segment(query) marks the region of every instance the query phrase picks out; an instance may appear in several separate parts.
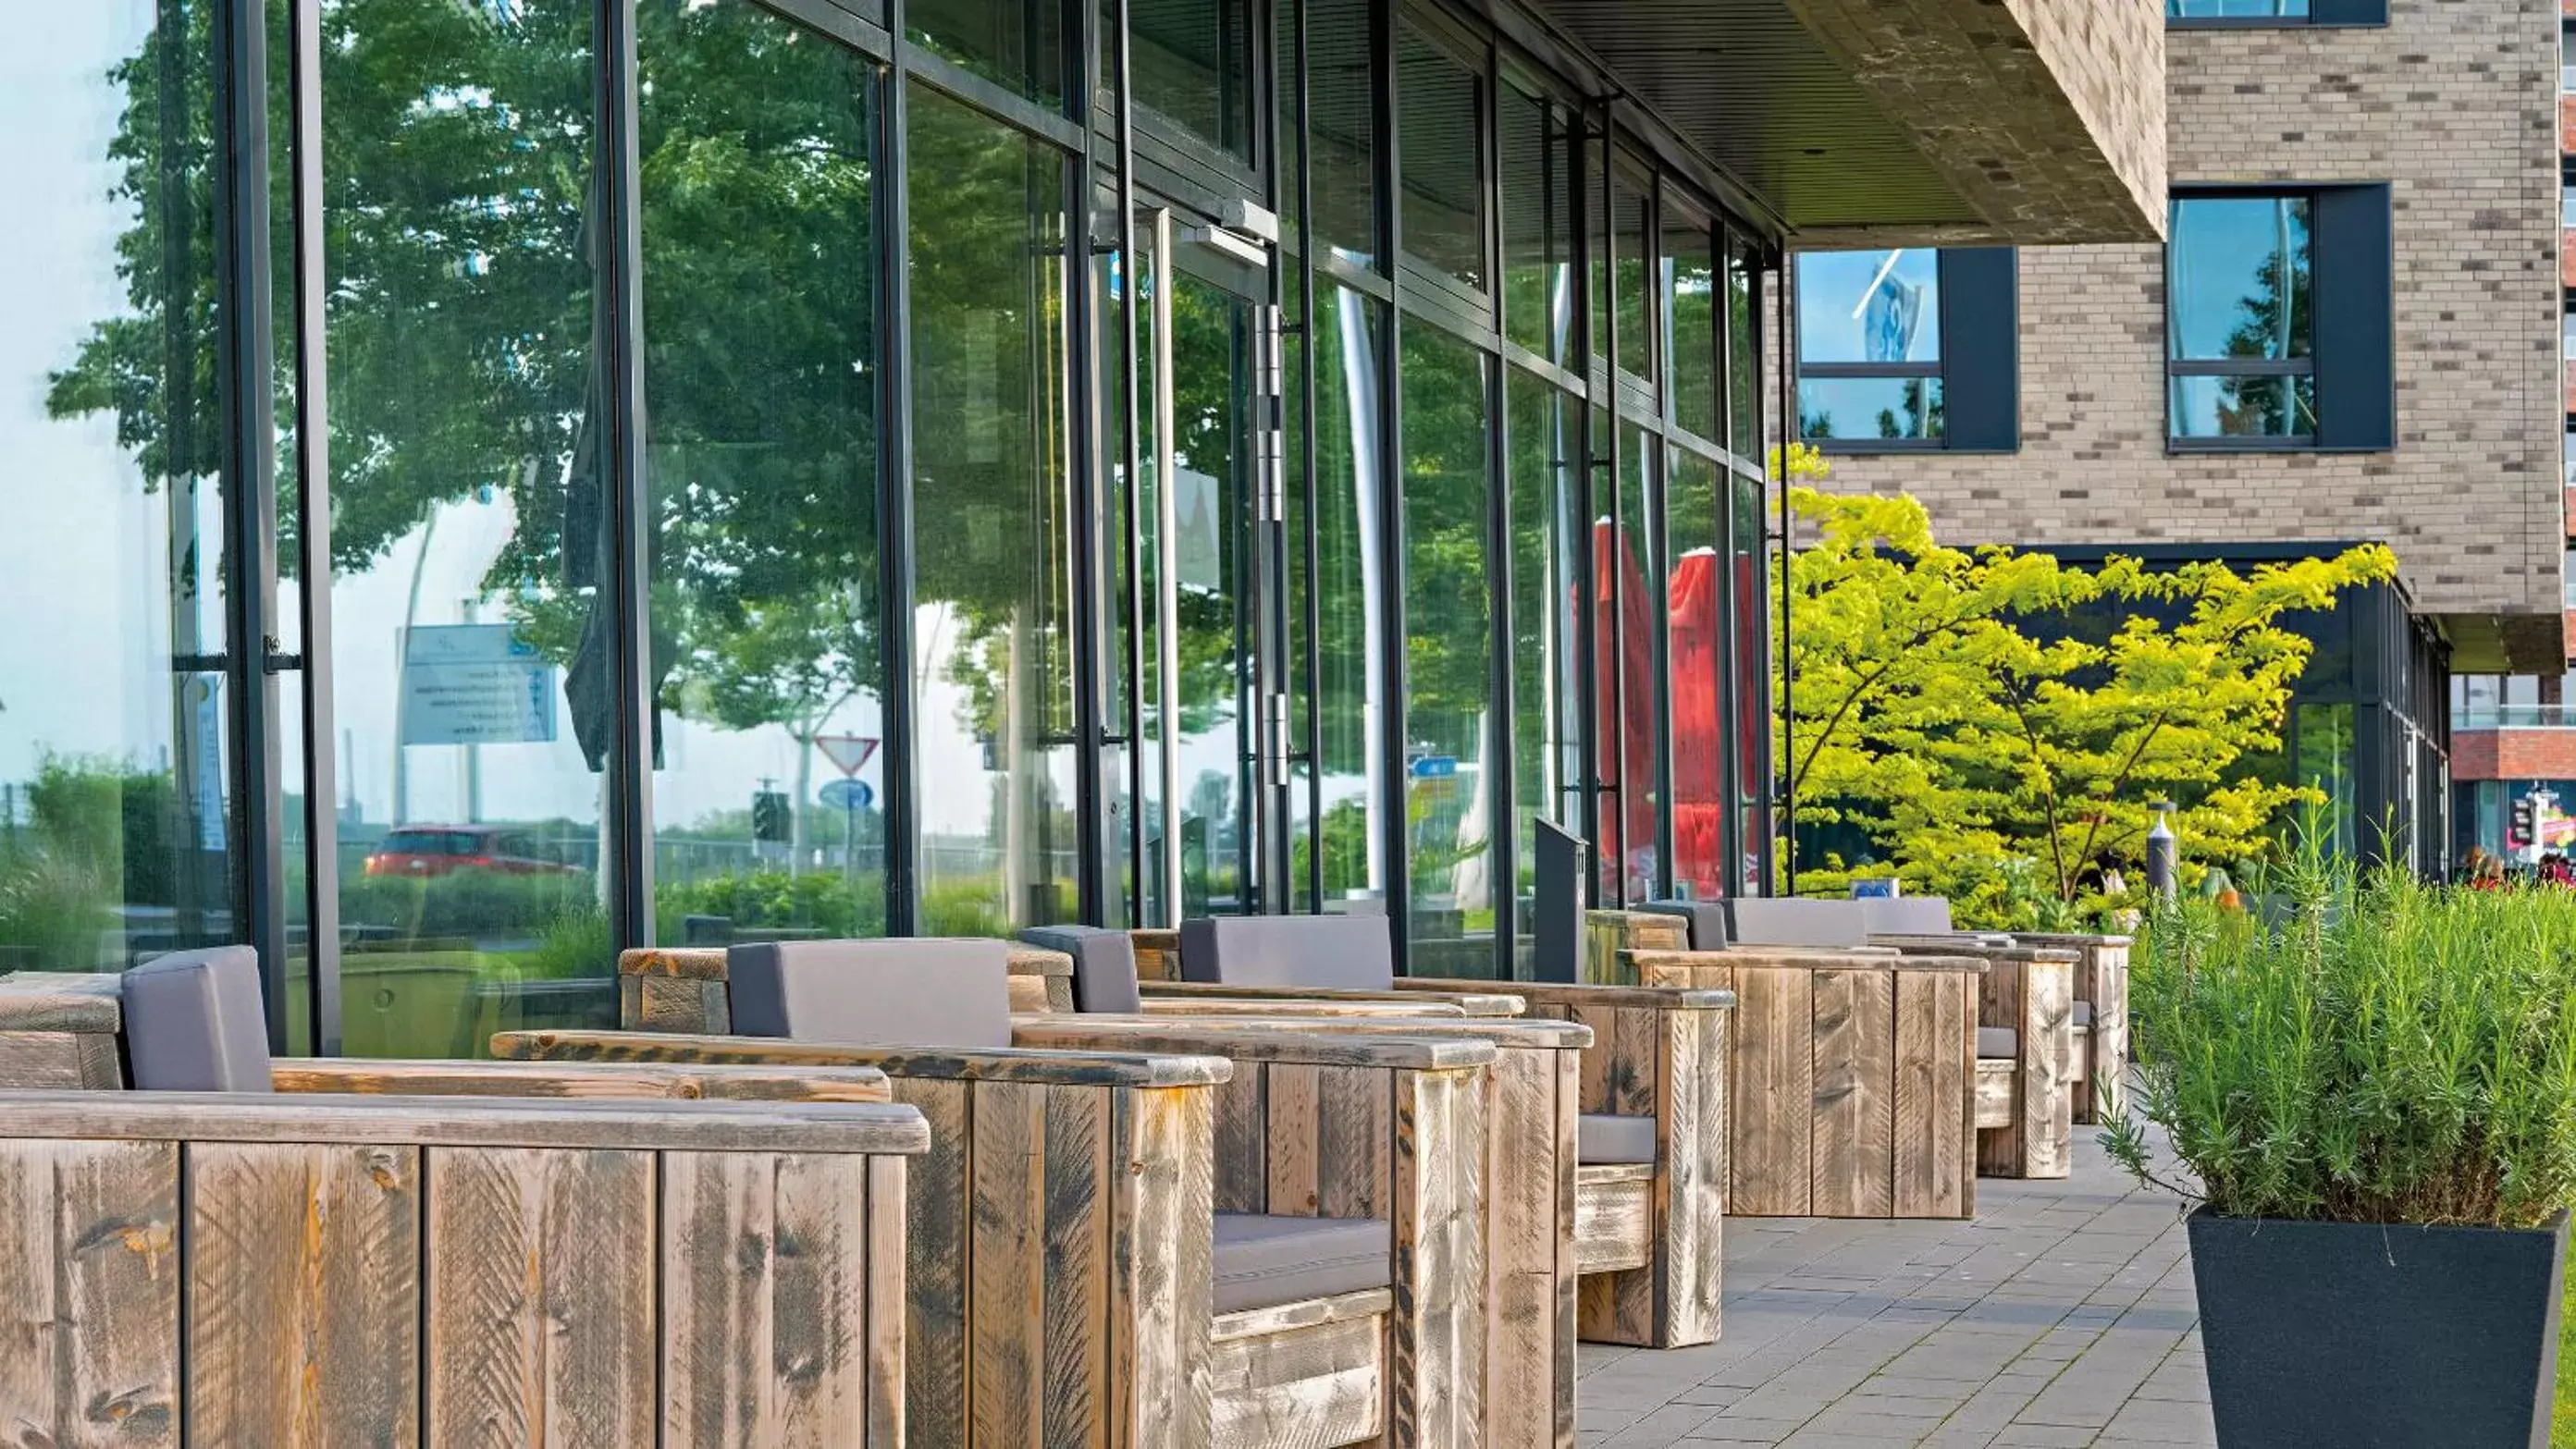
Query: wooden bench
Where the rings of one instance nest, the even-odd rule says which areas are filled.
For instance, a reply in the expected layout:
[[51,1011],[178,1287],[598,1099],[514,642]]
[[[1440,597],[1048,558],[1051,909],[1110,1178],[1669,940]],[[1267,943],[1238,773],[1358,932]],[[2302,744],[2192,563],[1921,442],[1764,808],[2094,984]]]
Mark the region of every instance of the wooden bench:
[[[1482,1392],[1482,1104],[1495,1049],[1481,1042],[1243,1031],[1195,1018],[1139,1023],[1163,1034],[1116,1053],[1042,1049],[1027,1016],[1009,1025],[1010,1050],[911,1049],[819,1040],[580,1031],[502,1034],[496,1055],[549,1060],[642,1060],[879,1066],[932,1123],[933,1147],[917,1167],[909,1240],[914,1288],[912,1424],[918,1443],[1016,1445],[1109,1432],[1113,1442],[1205,1444],[1477,1443]],[[1384,1220],[1375,1286],[1219,1312],[1230,1269],[1260,1246],[1243,1234],[1285,1220]],[[1313,1146],[1264,1174],[1259,1214],[1218,1213],[1219,1087],[1255,1065],[1266,1081],[1258,1102],[1236,1097],[1227,1130]],[[862,946],[911,972],[935,971],[976,942],[800,943],[804,949]],[[732,1020],[766,1025],[770,1008],[743,1001],[739,963],[729,969]],[[1252,1184],[1230,1179],[1229,1201],[1242,1203]],[[994,1013],[1007,1011],[996,961]]]
[[904,1224],[907,1161],[929,1143],[920,1113],[896,1105],[483,1100],[466,1110],[433,1099],[77,1091],[0,1093],[0,1304],[0,1403],[13,1445],[163,1445],[196,1444],[902,1444],[905,1387]]

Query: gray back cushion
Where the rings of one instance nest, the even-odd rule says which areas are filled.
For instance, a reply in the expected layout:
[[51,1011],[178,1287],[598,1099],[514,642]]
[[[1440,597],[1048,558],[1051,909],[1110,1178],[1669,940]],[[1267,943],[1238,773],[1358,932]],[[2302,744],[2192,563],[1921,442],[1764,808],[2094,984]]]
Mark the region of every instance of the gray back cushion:
[[1870,933],[1882,935],[1945,935],[1954,932],[1949,904],[1943,896],[1863,899],[1859,901]]
[[1647,901],[1636,908],[1642,912],[1680,916],[1687,922],[1688,939],[1691,949],[1702,951],[1723,950],[1729,941],[1726,907],[1722,901]]
[[1132,938],[1124,931],[1081,925],[1062,925],[1025,929],[1021,934],[1022,941],[1069,955],[1073,962],[1073,994],[1076,1011],[1088,1013],[1135,1013],[1143,1010]]
[[127,970],[121,977],[123,1023],[132,1083],[137,1090],[266,1093],[273,1090],[258,957],[250,946],[235,946],[171,953]]
[[1262,915],[1191,919],[1181,925],[1182,975],[1186,981],[1246,986],[1283,986],[1315,989],[1390,990],[1394,979],[1390,921],[1382,915]]
[[742,1035],[861,1045],[977,1050],[1004,1049],[1011,1045],[1007,942],[998,940],[905,938],[736,944],[727,953],[733,1030]]
[[1747,898],[1728,902],[1732,941],[1740,945],[1773,945],[1835,948],[1866,945],[1871,930],[1861,901],[1793,898]]

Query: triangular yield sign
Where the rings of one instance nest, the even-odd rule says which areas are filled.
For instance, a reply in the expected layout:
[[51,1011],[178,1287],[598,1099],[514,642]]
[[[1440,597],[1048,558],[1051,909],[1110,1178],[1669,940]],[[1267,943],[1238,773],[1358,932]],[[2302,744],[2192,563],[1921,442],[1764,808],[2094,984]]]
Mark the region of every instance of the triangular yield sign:
[[814,742],[846,777],[853,776],[871,759],[880,742],[877,738],[848,735],[826,735],[816,737]]

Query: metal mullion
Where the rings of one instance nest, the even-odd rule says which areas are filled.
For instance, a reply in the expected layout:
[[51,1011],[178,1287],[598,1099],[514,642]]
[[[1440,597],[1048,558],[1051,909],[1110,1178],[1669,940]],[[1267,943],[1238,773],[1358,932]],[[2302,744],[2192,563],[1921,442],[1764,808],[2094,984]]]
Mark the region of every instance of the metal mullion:
[[[1260,747],[1255,798],[1267,802],[1267,821],[1257,821],[1262,910],[1273,915],[1291,912],[1296,892],[1291,877],[1294,780],[1290,736],[1294,728],[1287,531],[1284,416],[1289,381],[1283,370],[1286,324],[1283,249],[1273,244],[1265,281],[1266,315],[1255,342],[1261,353],[1255,372],[1270,385],[1255,417],[1269,438],[1255,451],[1263,506],[1254,510],[1261,541],[1256,579],[1264,641],[1259,657],[1260,711],[1253,724]],[[1266,208],[1275,219],[1281,207],[1280,147],[1274,93],[1276,20],[1272,0],[1246,0],[1247,52],[1250,57],[1252,131],[1248,137]]]
[[1645,556],[1640,574],[1650,582],[1649,599],[1650,658],[1654,661],[1649,696],[1654,718],[1655,831],[1657,852],[1656,887],[1659,898],[1670,898],[1672,891],[1677,804],[1674,796],[1672,763],[1673,697],[1670,631],[1669,475],[1673,464],[1670,438],[1661,438],[1645,477]]
[[599,180],[601,247],[596,261],[593,306],[609,309],[602,374],[607,379],[600,436],[610,547],[604,604],[615,621],[612,654],[617,730],[608,763],[614,862],[608,900],[612,939],[620,949],[654,944],[654,849],[650,786],[655,718],[649,618],[650,501],[646,457],[641,275],[639,95],[634,0],[598,0],[594,25],[601,64],[595,66],[599,148],[594,160]]
[[891,42],[884,27],[876,20],[845,6],[838,0],[756,0],[757,4],[831,38],[872,59],[884,60]]
[[1410,911],[1409,842],[1405,793],[1408,738],[1405,583],[1402,481],[1402,288],[1394,261],[1401,248],[1399,145],[1398,0],[1377,0],[1372,11],[1373,53],[1384,58],[1384,74],[1372,97],[1381,144],[1377,147],[1378,253],[1389,289],[1386,331],[1379,345],[1381,438],[1378,504],[1381,546],[1382,679],[1377,684],[1386,692],[1378,747],[1384,754],[1383,844],[1386,876],[1381,885],[1387,908],[1393,953],[1400,970],[1409,972]]
[[1939,361],[1913,362],[1818,362],[1801,360],[1798,376],[1803,379],[1938,379],[1944,375]]
[[905,0],[888,0],[891,56],[877,83],[883,88],[880,121],[879,216],[885,243],[876,249],[887,353],[893,365],[883,368],[880,482],[880,624],[884,641],[885,738],[886,930],[889,936],[911,936],[918,925],[919,819],[919,762],[912,603],[915,589],[910,482],[913,463],[911,310],[909,285],[908,128],[909,74],[903,64],[908,48],[903,11]]
[[[1128,614],[1126,657],[1129,808],[1127,812],[1128,881],[1132,882],[1131,925],[1148,924],[1141,907],[1145,883],[1143,804],[1145,798],[1143,659],[1146,638],[1142,580],[1143,557],[1137,504],[1141,474],[1142,403],[1139,395],[1137,303],[1145,272],[1137,265],[1135,119],[1132,94],[1132,0],[1114,0],[1112,65],[1117,133],[1117,254],[1120,279],[1119,332],[1122,387],[1124,526],[1120,540],[1125,570],[1121,600]],[[1158,748],[1169,748],[1169,725],[1157,709]]]
[[[235,823],[234,938],[253,947],[261,965],[268,1045],[279,1054],[309,1050],[289,1041],[278,703],[274,672],[284,664],[276,635],[275,494],[265,19],[255,0],[222,0],[214,8],[209,37],[217,64],[212,95],[218,132],[212,187],[218,329],[216,379],[228,586],[222,591],[226,638],[223,675],[228,689],[233,802],[200,801],[201,808],[225,810]],[[186,35],[163,33],[162,46],[184,47]]]
[[341,1052],[337,740],[330,662],[333,658],[331,516],[328,451],[327,329],[320,16],[322,0],[294,0],[290,11],[294,320],[296,339],[295,394],[299,415],[295,438],[301,494],[298,517],[299,645],[304,665],[300,720],[306,744],[303,811],[307,854],[306,949],[308,965],[307,1005],[317,1054],[331,1057]]
[[[1067,324],[1069,490],[1077,501],[1070,520],[1075,561],[1071,576],[1076,800],[1077,919],[1091,926],[1107,925],[1104,841],[1107,665],[1103,636],[1101,545],[1097,528],[1107,503],[1097,445],[1099,413],[1092,278],[1092,217],[1096,181],[1088,128],[1068,163],[1073,174],[1070,203],[1065,209],[1063,266]],[[1097,89],[1098,5],[1086,2],[1076,5],[1077,94],[1087,100]]]
[[1284,0],[1295,8],[1294,72],[1300,163],[1295,181],[1298,197],[1298,265],[1300,271],[1300,482],[1304,495],[1305,639],[1306,718],[1304,728],[1307,761],[1308,829],[1313,832],[1308,858],[1310,900],[1319,914],[1324,908],[1322,688],[1321,667],[1320,493],[1316,457],[1316,279],[1312,197],[1311,92],[1308,0]]
[[1499,823],[1494,838],[1496,980],[1515,978],[1518,900],[1517,690],[1513,662],[1514,563],[1511,506],[1515,484],[1509,473],[1509,368],[1499,354],[1500,341],[1508,329],[1504,309],[1503,209],[1499,178],[1499,131],[1503,80],[1499,47],[1488,40],[1483,49],[1483,110],[1479,119],[1480,181],[1484,196],[1484,244],[1490,288],[1489,324],[1497,336],[1497,352],[1485,365],[1488,376],[1488,497],[1493,585],[1490,608],[1491,676],[1495,684],[1488,717],[1496,722],[1486,738],[1486,773],[1490,781],[1489,818]]
[[[1609,366],[1608,395],[1601,402],[1608,414],[1609,434],[1604,455],[1610,483],[1610,556],[1608,560],[1608,631],[1611,636],[1607,751],[1616,764],[1617,784],[1596,786],[1597,791],[1616,795],[1619,857],[1612,863],[1612,907],[1626,906],[1625,855],[1631,845],[1626,836],[1628,794],[1634,784],[1626,751],[1626,681],[1624,667],[1624,574],[1617,566],[1624,529],[1620,512],[1624,431],[1618,403],[1623,381],[1618,364],[1621,304],[1616,273],[1620,250],[1616,235],[1615,189],[1619,185],[1615,137],[1605,104],[1601,136],[1604,267],[1604,350]],[[1599,839],[1595,838],[1595,871],[1599,869]]]
[[2168,375],[2228,377],[2234,376],[2287,377],[2314,376],[2314,357],[2285,358],[2167,359]]
[[[1796,290],[1786,249],[1779,254],[1777,313],[1780,327],[1773,341],[1777,351],[1778,401],[1775,414],[1778,455],[1778,656],[1781,670],[1776,685],[1780,727],[1777,733],[1764,729],[1766,773],[1779,784],[1781,815],[1776,825],[1770,820],[1769,790],[1763,790],[1766,852],[1778,841],[1785,855],[1777,864],[1786,895],[1797,894],[1796,787],[1794,772],[1794,677],[1791,647],[1793,624],[1790,581],[1794,535],[1787,451],[1794,436],[1794,340],[1797,331]],[[1763,682],[1763,720],[1767,726],[1775,689],[1767,662],[1759,675]],[[1774,872],[1764,869],[1761,894],[1770,895]],[[1763,446],[1759,451],[1767,460],[1772,449]]]
[[[1598,803],[1600,772],[1597,586],[1592,538],[1597,508],[1594,488],[1598,440],[1594,437],[1596,408],[1590,379],[1593,375],[1594,244],[1596,237],[1590,214],[1592,200],[1579,164],[1585,153],[1580,129],[1588,122],[1577,120],[1571,140],[1578,163],[1567,190],[1573,202],[1575,289],[1574,349],[1584,383],[1574,394],[1580,400],[1576,437],[1579,465],[1573,469],[1576,537],[1567,541],[1572,553],[1576,600],[1572,634],[1577,663],[1575,710],[1578,778],[1575,782],[1577,828],[1597,856],[1600,841]],[[1597,866],[1581,870],[1580,900],[1587,903],[1597,898]],[[1602,261],[1603,291],[1608,285],[1606,254]]]
[[[1086,148],[1088,139],[1087,130],[1058,111],[1033,102],[946,58],[898,39],[894,45],[896,68],[905,75],[930,85],[945,95],[1008,126],[1039,137],[1066,151]],[[901,37],[900,25],[893,33]]]

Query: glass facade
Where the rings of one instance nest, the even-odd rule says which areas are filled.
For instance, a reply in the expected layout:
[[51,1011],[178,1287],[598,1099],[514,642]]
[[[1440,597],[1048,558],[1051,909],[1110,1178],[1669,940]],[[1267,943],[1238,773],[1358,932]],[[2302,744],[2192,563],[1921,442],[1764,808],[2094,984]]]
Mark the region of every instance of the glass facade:
[[[51,622],[0,643],[0,969],[108,970],[175,947],[241,941],[261,948],[283,1046],[374,1055],[469,1054],[496,1028],[613,1022],[619,949],[808,936],[1006,933],[1060,920],[1153,926],[1212,911],[1382,911],[1410,969],[1497,977],[1527,970],[1536,821],[1595,840],[1600,903],[1756,889],[1768,873],[1759,350],[1778,244],[1681,178],[1670,138],[1606,130],[1599,76],[1561,75],[1468,12],[1383,0],[1125,7],[1083,0],[686,0],[277,0],[260,35],[231,33],[239,0],[108,0],[67,11],[0,59],[0,112],[22,121],[1,168],[25,205],[0,300],[2,598]],[[247,52],[270,78],[268,146],[232,153],[216,78]]]

